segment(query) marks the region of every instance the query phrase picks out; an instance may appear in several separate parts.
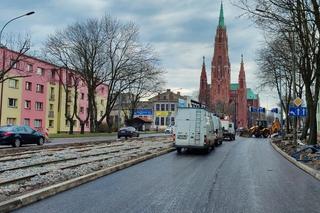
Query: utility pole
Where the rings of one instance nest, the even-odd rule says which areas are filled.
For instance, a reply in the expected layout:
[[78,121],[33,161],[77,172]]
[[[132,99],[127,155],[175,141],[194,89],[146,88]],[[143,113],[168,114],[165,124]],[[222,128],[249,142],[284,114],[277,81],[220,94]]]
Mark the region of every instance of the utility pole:
[[[295,100],[297,96],[296,95],[296,72],[295,51],[295,38],[294,31],[292,31],[292,58],[293,62],[292,63],[293,69],[292,74],[293,72],[293,100]],[[294,120],[293,133],[293,144],[296,144],[297,142],[297,118],[298,117],[294,116]]]

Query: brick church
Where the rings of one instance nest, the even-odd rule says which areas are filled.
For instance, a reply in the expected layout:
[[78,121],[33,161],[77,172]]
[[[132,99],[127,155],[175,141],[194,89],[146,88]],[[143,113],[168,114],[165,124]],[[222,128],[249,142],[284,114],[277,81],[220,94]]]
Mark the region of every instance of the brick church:
[[259,100],[258,95],[254,94],[251,89],[246,87],[246,80],[243,56],[241,56],[241,60],[238,78],[238,83],[231,84],[231,68],[229,59],[227,30],[224,21],[223,6],[221,2],[221,5],[219,19],[219,23],[217,27],[216,32],[213,57],[211,63],[211,84],[208,84],[206,71],[205,58],[203,57],[202,69],[200,79],[199,102],[206,105],[211,111],[223,116],[227,116],[235,122],[236,127],[248,127],[248,122],[251,124],[248,109],[249,106],[259,107]]

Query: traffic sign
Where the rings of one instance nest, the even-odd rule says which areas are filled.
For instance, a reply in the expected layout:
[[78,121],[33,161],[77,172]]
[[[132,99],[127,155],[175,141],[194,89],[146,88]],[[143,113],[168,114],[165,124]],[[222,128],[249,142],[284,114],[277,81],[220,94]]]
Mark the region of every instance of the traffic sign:
[[279,113],[278,108],[273,108],[272,107],[271,112],[276,113],[278,113],[278,111]]
[[307,108],[305,107],[289,107],[289,116],[296,117],[305,117],[307,114]]
[[293,102],[295,105],[296,106],[298,107],[302,105],[301,104],[303,103],[303,100],[301,98],[297,97]]

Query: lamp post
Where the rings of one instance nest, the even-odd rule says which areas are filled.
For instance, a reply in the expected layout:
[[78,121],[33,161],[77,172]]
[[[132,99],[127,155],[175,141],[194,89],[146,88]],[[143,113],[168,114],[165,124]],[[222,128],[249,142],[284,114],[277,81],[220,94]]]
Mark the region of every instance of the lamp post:
[[[1,28],[0,35],[0,48],[2,48],[2,57],[3,55],[2,62],[2,72],[4,72],[5,68],[5,48],[6,48],[2,43],[2,35],[4,30],[7,25],[13,21],[23,17],[31,15],[35,13],[36,12],[32,11],[27,13],[16,17],[11,19],[5,23],[3,27]],[[2,116],[2,112],[3,94],[3,86],[4,82],[1,82],[1,87],[0,104],[0,124],[1,126]]]

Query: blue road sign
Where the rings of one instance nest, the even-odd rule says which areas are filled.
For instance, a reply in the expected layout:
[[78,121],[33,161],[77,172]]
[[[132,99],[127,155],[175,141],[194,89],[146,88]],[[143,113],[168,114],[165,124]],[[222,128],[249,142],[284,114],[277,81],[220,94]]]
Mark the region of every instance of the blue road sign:
[[134,111],[134,115],[139,116],[148,116],[149,114],[149,116],[153,115],[152,110],[153,109],[137,109]]
[[305,117],[307,114],[307,108],[305,107],[289,107],[289,116],[296,117]]

